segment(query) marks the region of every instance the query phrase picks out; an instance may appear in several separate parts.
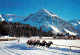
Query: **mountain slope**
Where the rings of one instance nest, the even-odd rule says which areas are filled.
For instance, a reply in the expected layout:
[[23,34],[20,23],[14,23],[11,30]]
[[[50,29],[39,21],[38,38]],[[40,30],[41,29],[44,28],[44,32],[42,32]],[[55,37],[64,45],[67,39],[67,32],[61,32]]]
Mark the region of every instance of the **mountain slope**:
[[80,33],[80,20],[76,20],[78,19],[74,20],[70,20],[69,23],[73,25],[75,28],[75,29],[79,30]]
[[3,21],[4,20],[8,22],[20,22],[23,18],[23,17],[12,14],[1,14],[0,16],[0,20]]
[[42,29],[46,31],[51,30],[55,32],[56,33],[70,33],[72,35],[77,35],[78,33],[76,29],[75,31],[75,28],[70,24],[59,17],[53,13],[48,11],[49,10],[43,9],[39,10],[38,12],[31,14],[28,16],[23,20],[22,19],[23,23],[33,25],[31,26],[36,26],[38,28],[42,27]]
[[0,14],[0,21],[4,21],[6,19],[2,18],[2,15]]
[[[25,18],[23,17],[12,14],[0,14],[0,21],[4,21],[4,20],[8,22],[18,22],[26,24],[30,24],[30,25],[38,27],[36,28],[40,28],[40,27],[45,31],[49,31],[50,30],[54,32],[55,33],[65,33],[63,34],[68,33],[72,35],[76,35],[80,32],[76,30],[77,28],[76,29],[72,26],[73,25],[69,23],[62,19],[58,16],[51,12],[45,9],[42,9],[38,11],[38,12],[30,14],[30,15]],[[80,22],[79,21],[79,23],[80,23]]]

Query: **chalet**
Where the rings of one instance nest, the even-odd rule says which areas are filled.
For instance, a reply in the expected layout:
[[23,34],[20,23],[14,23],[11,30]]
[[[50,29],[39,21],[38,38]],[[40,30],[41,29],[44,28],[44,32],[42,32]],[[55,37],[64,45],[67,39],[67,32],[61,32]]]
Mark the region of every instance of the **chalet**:
[[79,37],[75,37],[78,39],[80,39],[80,35]]
[[76,39],[76,36],[72,35],[73,36],[68,36],[68,39]]

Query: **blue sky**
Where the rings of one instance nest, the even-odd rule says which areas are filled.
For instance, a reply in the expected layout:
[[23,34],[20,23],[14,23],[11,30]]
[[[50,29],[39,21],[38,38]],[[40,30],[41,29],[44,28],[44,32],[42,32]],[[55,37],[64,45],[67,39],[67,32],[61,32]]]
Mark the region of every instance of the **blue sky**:
[[0,0],[0,14],[15,14],[21,16],[26,16],[32,13],[34,13],[38,11],[43,8],[44,8],[54,13],[63,19],[68,21],[69,20],[76,19],[80,19],[80,0]]

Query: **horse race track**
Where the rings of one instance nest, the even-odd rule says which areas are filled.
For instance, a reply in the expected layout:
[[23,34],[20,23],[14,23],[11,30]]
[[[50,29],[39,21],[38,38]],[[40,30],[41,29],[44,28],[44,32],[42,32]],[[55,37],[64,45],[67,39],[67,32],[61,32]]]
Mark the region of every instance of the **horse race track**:
[[52,46],[49,48],[43,47],[45,48],[37,47],[28,47],[26,43],[26,41],[29,39],[25,38],[20,38],[20,40],[19,44],[17,40],[9,41],[4,41],[0,42],[0,55],[80,55],[79,51],[80,53],[80,50],[76,51],[78,50],[73,50],[70,52],[68,48],[60,48],[56,49],[56,48]]

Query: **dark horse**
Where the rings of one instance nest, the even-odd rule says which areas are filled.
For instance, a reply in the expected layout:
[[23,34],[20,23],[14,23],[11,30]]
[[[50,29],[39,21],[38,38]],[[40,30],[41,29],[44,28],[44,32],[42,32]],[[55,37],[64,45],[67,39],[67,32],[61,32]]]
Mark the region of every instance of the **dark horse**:
[[47,43],[44,39],[44,42],[43,40],[41,44],[40,40],[35,41],[37,40],[28,40],[27,43],[27,45],[34,46],[39,46],[40,48],[40,46],[49,48],[51,45],[52,44],[54,44],[50,41]]
[[32,40],[29,40],[25,43],[27,43],[27,45],[32,45]]
[[49,43],[46,43],[46,47],[49,48],[51,45],[52,44],[54,43],[50,41]]
[[41,41],[37,40],[38,41],[34,40],[29,40],[25,43],[27,43],[27,45],[34,46],[39,45],[39,42]]
[[45,41],[46,40],[42,41],[42,43],[39,43],[39,46],[45,47],[45,46],[47,42]]

